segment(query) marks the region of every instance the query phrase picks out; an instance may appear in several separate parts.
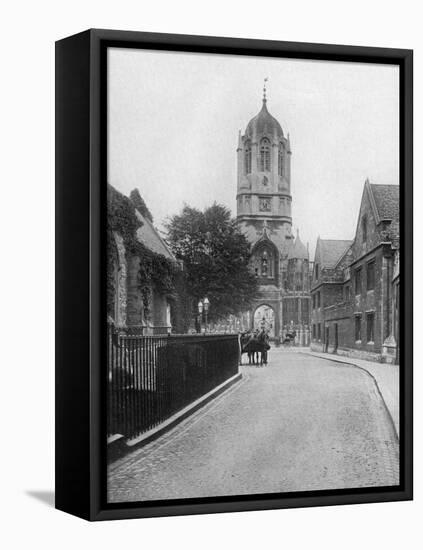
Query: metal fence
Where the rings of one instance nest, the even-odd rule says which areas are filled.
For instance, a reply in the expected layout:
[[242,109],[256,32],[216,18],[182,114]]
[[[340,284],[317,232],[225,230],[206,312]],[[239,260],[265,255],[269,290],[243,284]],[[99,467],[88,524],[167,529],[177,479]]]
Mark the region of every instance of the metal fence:
[[156,335],[166,335],[170,333],[171,327],[167,325],[159,326],[157,325],[153,327],[147,327],[143,325],[133,325],[133,326],[120,329],[120,332],[129,335],[133,336]]
[[129,438],[133,438],[156,426],[238,372],[239,356],[238,340],[236,335],[180,335],[143,336],[117,330],[110,324],[108,338],[108,435],[119,433]]

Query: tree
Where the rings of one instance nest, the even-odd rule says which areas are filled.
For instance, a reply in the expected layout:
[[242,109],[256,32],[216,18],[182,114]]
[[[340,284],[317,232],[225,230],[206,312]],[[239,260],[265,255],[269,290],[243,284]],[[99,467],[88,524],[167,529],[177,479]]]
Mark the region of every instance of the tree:
[[231,218],[230,211],[225,207],[216,203],[202,211],[185,205],[181,213],[170,218],[166,225],[169,244],[177,258],[183,261],[188,294],[192,297],[193,314],[195,314],[198,301],[206,296],[210,299],[209,319],[214,321],[232,314],[237,314],[250,308],[253,299],[257,297],[258,289],[256,278],[249,269],[250,245],[239,229],[235,219]]

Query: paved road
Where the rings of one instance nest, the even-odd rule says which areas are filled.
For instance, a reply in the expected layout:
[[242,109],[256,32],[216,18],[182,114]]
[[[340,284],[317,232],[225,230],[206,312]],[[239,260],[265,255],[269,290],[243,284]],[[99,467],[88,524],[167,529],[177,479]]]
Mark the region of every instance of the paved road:
[[293,352],[272,350],[269,365],[263,368],[243,367],[243,380],[160,439],[113,464],[109,469],[108,492],[110,502],[198,497],[392,485],[398,484],[398,440],[385,407],[371,377],[360,369]]

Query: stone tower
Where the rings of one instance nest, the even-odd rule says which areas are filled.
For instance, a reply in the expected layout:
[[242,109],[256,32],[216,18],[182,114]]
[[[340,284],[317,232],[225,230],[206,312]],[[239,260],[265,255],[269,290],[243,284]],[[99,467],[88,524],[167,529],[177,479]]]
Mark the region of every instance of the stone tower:
[[295,240],[292,234],[291,193],[291,149],[289,133],[286,137],[280,124],[268,111],[266,93],[264,86],[261,111],[248,123],[244,135],[239,131],[237,153],[238,174],[237,179],[237,219],[240,227],[252,246],[251,266],[258,280],[260,291],[260,298],[248,314],[248,324],[250,328],[267,327],[272,338],[276,340],[282,339],[288,327],[309,325],[309,257],[307,249],[300,240],[298,232]]
[[281,125],[269,112],[267,106],[266,91],[264,87],[263,102],[261,110],[248,124],[244,135],[239,134],[237,153],[238,165],[237,198],[237,218],[241,227],[252,242],[261,230],[265,221],[275,244],[279,247],[285,248],[286,239],[291,239],[292,218],[291,213],[291,151],[289,137],[285,137]]

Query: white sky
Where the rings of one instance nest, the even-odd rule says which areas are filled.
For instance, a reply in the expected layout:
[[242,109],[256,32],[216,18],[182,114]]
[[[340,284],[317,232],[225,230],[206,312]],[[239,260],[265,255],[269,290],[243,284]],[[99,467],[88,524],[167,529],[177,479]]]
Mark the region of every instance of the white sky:
[[249,120],[261,110],[263,79],[268,76],[267,95],[269,112],[280,121],[285,134],[290,133],[292,152],[292,210],[294,231],[298,226],[303,243],[309,241],[312,255],[317,237],[346,239],[353,238],[364,181],[367,176],[372,183],[399,184],[399,72],[397,67],[380,65],[203,54],[192,54],[125,49],[109,49],[108,115],[109,133],[108,170],[109,182],[125,194],[138,187],[159,228],[166,217],[180,211],[184,202],[201,209],[216,201],[229,206],[234,216],[236,212],[236,153],[238,130],[244,132]]

